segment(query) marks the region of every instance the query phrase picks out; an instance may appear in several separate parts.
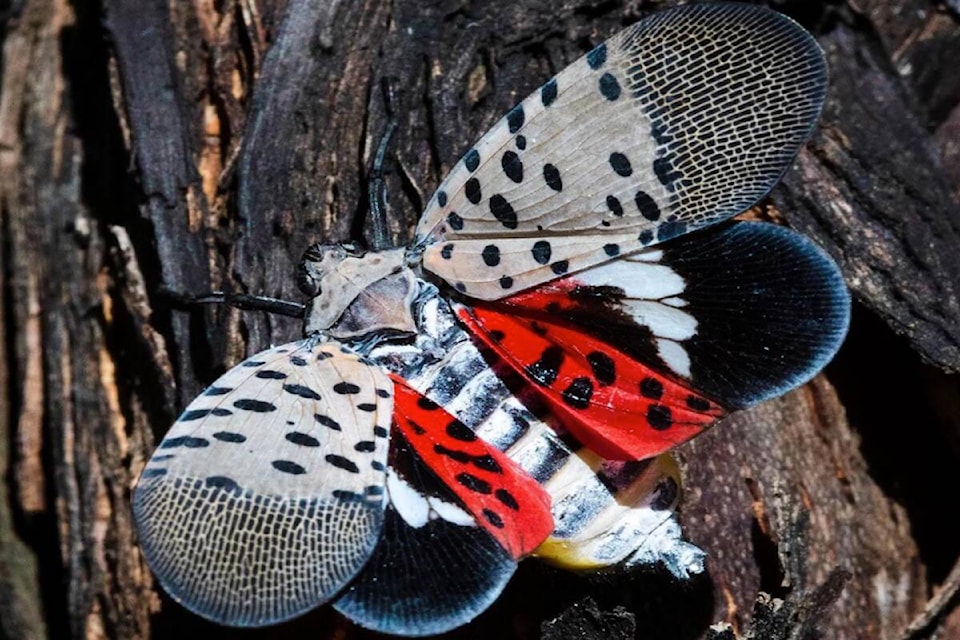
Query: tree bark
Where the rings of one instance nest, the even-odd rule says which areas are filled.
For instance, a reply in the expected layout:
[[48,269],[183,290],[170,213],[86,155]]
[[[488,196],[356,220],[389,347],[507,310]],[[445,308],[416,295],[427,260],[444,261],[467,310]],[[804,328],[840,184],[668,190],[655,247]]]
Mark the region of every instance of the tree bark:
[[[134,480],[172,420],[200,389],[247,354],[300,336],[299,321],[228,308],[179,309],[165,292],[196,293],[220,289],[300,301],[293,275],[302,251],[313,242],[371,238],[366,191],[371,157],[388,124],[381,79],[400,88],[394,109],[398,123],[385,169],[391,238],[402,245],[434,189],[464,151],[514,104],[595,44],[662,3],[565,0],[561,2],[317,0],[14,0],[0,4],[3,53],[0,92],[0,251],[3,312],[0,323],[0,635],[11,638],[164,638],[192,632],[238,637],[370,638],[326,607],[277,629],[242,633],[218,629],[183,610],[159,590],[137,548],[129,503]],[[851,334],[838,359],[808,386],[734,417],[679,450],[686,491],[680,514],[687,538],[708,551],[707,574],[682,585],[655,568],[626,575],[576,576],[526,561],[497,605],[451,638],[561,638],[901,638],[960,556],[960,529],[942,495],[960,481],[960,74],[960,7],[918,0],[863,0],[845,3],[783,0],[772,4],[814,32],[826,52],[833,77],[821,127],[758,215],[789,224],[813,237],[837,259],[856,300]],[[956,598],[945,597],[912,638],[960,633]]]

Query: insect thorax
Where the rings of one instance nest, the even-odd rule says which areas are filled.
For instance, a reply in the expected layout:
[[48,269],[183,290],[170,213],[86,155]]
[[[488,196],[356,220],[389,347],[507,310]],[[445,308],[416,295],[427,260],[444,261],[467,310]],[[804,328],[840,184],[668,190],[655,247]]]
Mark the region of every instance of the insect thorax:
[[466,340],[466,336],[458,325],[448,303],[440,296],[436,286],[416,277],[407,250],[401,248],[378,252],[367,252],[351,244],[313,245],[305,253],[299,269],[298,285],[302,292],[312,297],[307,306],[304,333],[338,341],[355,352],[398,374],[409,376],[429,362],[436,361],[457,342]]
[[309,335],[319,333],[338,340],[351,340],[374,334],[415,334],[418,328],[410,311],[420,289],[416,278],[408,266],[404,248],[379,252],[367,252],[352,244],[317,245],[310,246],[299,265],[298,286],[303,293],[312,297],[308,304],[305,319],[305,333]]

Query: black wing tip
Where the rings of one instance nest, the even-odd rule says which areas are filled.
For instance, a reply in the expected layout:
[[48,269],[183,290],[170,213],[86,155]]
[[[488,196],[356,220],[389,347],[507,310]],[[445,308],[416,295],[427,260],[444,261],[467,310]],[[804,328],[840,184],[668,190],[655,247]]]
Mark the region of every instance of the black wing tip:
[[745,222],[735,225],[745,230],[772,237],[780,237],[798,262],[808,287],[806,295],[808,309],[817,308],[812,314],[795,317],[795,332],[790,335],[796,341],[792,346],[803,353],[792,369],[788,367],[783,370],[783,378],[780,384],[758,385],[753,389],[744,388],[739,401],[740,406],[747,407],[784,394],[810,381],[833,359],[843,343],[849,330],[851,310],[851,297],[839,267],[829,254],[812,240],[788,228],[760,222],[749,223]]
[[380,633],[410,637],[421,637],[442,634],[469,623],[491,606],[504,589],[517,568],[517,562],[487,533],[479,527],[450,524],[438,518],[419,528],[409,527],[391,506],[386,512],[385,531],[368,565],[333,605],[336,610],[361,627]]
[[819,284],[816,288],[817,304],[820,310],[816,316],[797,319],[798,325],[805,323],[811,331],[798,331],[797,338],[808,340],[809,356],[803,364],[785,376],[782,384],[766,388],[758,387],[753,394],[744,393],[741,401],[745,407],[782,395],[810,381],[832,361],[841,347],[849,331],[851,315],[852,299],[839,266],[825,250],[809,238],[788,228],[762,223],[740,223],[774,228],[763,232],[774,235],[780,235],[795,247],[797,255],[805,258],[804,267],[808,274],[809,282]]
[[810,380],[826,366],[839,350],[850,326],[851,298],[838,265],[822,248],[803,235],[788,228],[764,222],[739,222],[733,221],[664,244],[666,262],[678,271],[688,285],[684,295],[698,323],[697,334],[686,343],[691,360],[692,379],[700,390],[730,408],[745,408],[786,393]]

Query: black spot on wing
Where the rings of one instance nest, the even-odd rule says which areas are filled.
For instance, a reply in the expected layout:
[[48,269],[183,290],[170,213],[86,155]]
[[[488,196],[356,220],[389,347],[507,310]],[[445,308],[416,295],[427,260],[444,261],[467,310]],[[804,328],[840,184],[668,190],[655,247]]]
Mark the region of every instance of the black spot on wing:
[[448,199],[446,192],[442,190],[437,192],[437,202],[440,207],[446,206]]
[[492,493],[492,487],[488,482],[471,474],[464,472],[460,472],[454,479],[461,485],[474,492],[484,494],[488,494]]
[[622,205],[619,199],[612,195],[608,195],[606,199],[606,204],[608,208],[613,215],[618,217],[622,217],[624,213]]
[[578,409],[587,409],[594,390],[593,385],[589,378],[583,377],[579,377],[574,379],[566,389],[561,394],[562,401],[570,407]]
[[607,47],[606,43],[602,43],[589,52],[586,57],[588,65],[592,70],[596,70],[602,67],[605,63],[607,59]]
[[689,395],[685,401],[688,407],[693,410],[702,412],[707,411],[711,408],[710,402],[700,397],[693,395]]
[[621,94],[621,88],[619,83],[613,75],[609,73],[604,73],[599,80],[599,89],[601,93],[607,100],[612,101],[617,100]]
[[305,359],[298,356],[290,356],[290,362],[296,366],[306,366],[307,362]]
[[664,392],[664,388],[661,382],[655,378],[651,377],[647,377],[640,381],[639,387],[641,395],[644,397],[656,400],[660,399]]
[[499,247],[493,244],[484,247],[481,254],[483,261],[487,266],[492,267],[499,265],[501,260]]
[[470,453],[461,450],[451,449],[440,444],[434,444],[434,451],[439,454],[461,463],[467,463],[471,461],[473,457]]
[[327,454],[325,457],[326,462],[340,469],[353,473],[359,473],[359,469],[355,463],[347,458],[336,454]]
[[558,88],[556,79],[554,78],[549,81],[541,87],[541,100],[544,107],[548,107],[556,100],[558,93]]
[[337,383],[333,386],[333,390],[337,393],[343,395],[351,395],[356,394],[360,392],[360,388],[358,385],[343,381]]
[[217,407],[218,408],[204,409],[194,409],[185,411],[180,417],[179,421],[184,422],[197,420],[210,415],[221,417],[232,415],[233,412],[228,409]]
[[503,470],[499,463],[489,454],[486,454],[474,457],[471,462],[477,467],[486,471],[499,474],[503,473]]
[[603,249],[606,255],[610,257],[615,257],[620,254],[620,250],[619,245],[612,243],[604,245]]
[[553,191],[562,192],[563,186],[561,176],[559,171],[555,165],[548,163],[544,165],[543,173],[545,182]]
[[161,442],[160,447],[162,449],[167,449],[183,447],[186,448],[203,448],[209,446],[209,442],[207,439],[203,438],[188,436],[182,436],[178,437],[165,439]]
[[496,513],[489,509],[485,508],[482,511],[483,516],[490,524],[499,529],[504,528],[504,523],[501,517]]
[[213,386],[209,386],[203,393],[203,395],[210,396],[215,396],[224,395],[230,393],[233,389],[233,388]]
[[600,351],[593,351],[587,355],[587,360],[590,365],[595,378],[602,384],[606,385],[613,384],[616,378],[615,365],[614,360],[607,354]]
[[549,262],[552,254],[552,250],[550,242],[545,240],[540,240],[535,242],[532,248],[532,255],[535,261],[539,264],[544,265]]
[[358,441],[354,446],[355,450],[362,453],[366,453],[375,451],[376,447],[376,443],[373,441]]
[[435,402],[424,396],[420,396],[417,400],[417,406],[424,410],[431,411],[439,409],[439,405]]
[[450,212],[447,217],[447,222],[451,229],[457,231],[462,230],[464,225],[463,220],[456,212]]
[[509,289],[513,287],[513,278],[509,276],[503,275],[499,280],[500,287],[504,289]]
[[235,492],[241,490],[237,482],[230,478],[225,476],[210,476],[205,479],[204,483],[206,487],[219,489],[225,491]]
[[320,400],[321,396],[313,390],[306,386],[298,384],[284,384],[283,387],[284,391],[302,398],[313,400]]
[[661,404],[653,404],[649,406],[646,416],[648,422],[653,429],[658,430],[663,430],[667,429],[673,425],[673,420],[671,411],[669,407]]
[[623,177],[627,177],[633,174],[633,170],[631,164],[627,156],[619,152],[615,152],[609,155],[609,162],[614,172]]
[[279,371],[263,369],[259,371],[255,374],[255,377],[261,379],[283,379],[287,378],[287,374]]
[[659,181],[668,188],[672,186],[674,182],[682,177],[680,173],[674,170],[668,158],[662,157],[654,160],[653,167],[655,173]]
[[447,424],[445,431],[448,436],[456,440],[464,442],[472,442],[477,440],[476,434],[468,427],[459,420],[453,420]]
[[472,176],[465,184],[464,191],[467,198],[472,204],[478,204],[482,198],[482,192],[479,180]]
[[221,431],[213,434],[214,438],[220,441],[230,443],[240,443],[245,442],[247,438],[243,434],[232,432]]
[[475,149],[470,149],[464,157],[464,163],[467,169],[472,172],[478,168],[480,161],[480,157],[478,151]]
[[497,489],[494,495],[502,504],[515,511],[519,511],[519,504],[509,491],[502,489]]
[[568,272],[569,266],[569,262],[566,260],[561,260],[551,264],[551,270],[554,274],[558,275],[562,275]]
[[507,150],[502,157],[502,168],[506,176],[512,181],[519,184],[523,181],[523,164],[517,153],[511,150]]
[[302,466],[294,462],[286,460],[275,460],[270,463],[276,470],[293,475],[300,475],[306,473],[306,469]]
[[658,206],[651,196],[642,190],[638,190],[634,198],[635,204],[642,216],[648,220],[653,221],[659,220],[661,213]]
[[312,447],[316,447],[320,446],[320,441],[308,434],[294,431],[295,432],[290,432],[285,435],[285,439],[290,442],[299,446]]
[[523,127],[525,120],[525,115],[522,103],[515,106],[507,115],[507,119],[509,131],[512,134],[516,133]]
[[542,386],[549,386],[555,382],[564,359],[563,349],[556,345],[551,345],[544,350],[538,360],[526,367],[526,373],[538,384]]
[[500,194],[495,194],[490,199],[489,204],[490,210],[494,217],[507,229],[516,229],[518,225],[518,219],[515,211],[508,201]]
[[341,431],[342,429],[341,425],[337,421],[330,417],[320,414],[315,414],[315,420],[320,424],[333,430],[337,431]]
[[167,469],[163,468],[146,468],[142,473],[142,478],[146,479],[164,476],[167,474]]

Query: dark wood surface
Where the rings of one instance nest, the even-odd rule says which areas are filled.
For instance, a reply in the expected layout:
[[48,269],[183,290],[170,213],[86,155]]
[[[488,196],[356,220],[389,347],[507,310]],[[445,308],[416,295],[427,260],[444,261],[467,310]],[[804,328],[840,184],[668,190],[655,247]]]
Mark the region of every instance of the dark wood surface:
[[[577,0],[527,2],[244,0],[2,0],[0,6],[3,63],[0,90],[0,297],[0,475],[0,636],[12,638],[165,638],[205,632],[217,637],[369,638],[327,608],[273,630],[237,632],[216,628],[187,613],[160,592],[138,552],[129,508],[130,488],[157,441],[192,395],[244,355],[299,336],[298,321],[224,308],[176,310],[162,291],[194,292],[221,289],[299,300],[292,274],[308,244],[366,236],[368,164],[388,121],[379,83],[389,77],[398,88],[398,126],[385,169],[392,240],[405,243],[426,199],[466,148],[516,102],[605,37],[664,3]],[[814,32],[830,60],[831,88],[821,127],[760,213],[814,236],[840,263],[855,300],[852,333],[836,361],[810,385],[732,418],[678,451],[686,485],[681,517],[687,537],[709,553],[707,574],[682,585],[655,568],[629,575],[575,576],[527,561],[497,605],[453,638],[900,638],[940,584],[948,583],[960,548],[960,525],[953,516],[960,470],[960,6],[921,0],[793,1],[771,3]],[[950,598],[912,638],[960,637],[960,616]]]

